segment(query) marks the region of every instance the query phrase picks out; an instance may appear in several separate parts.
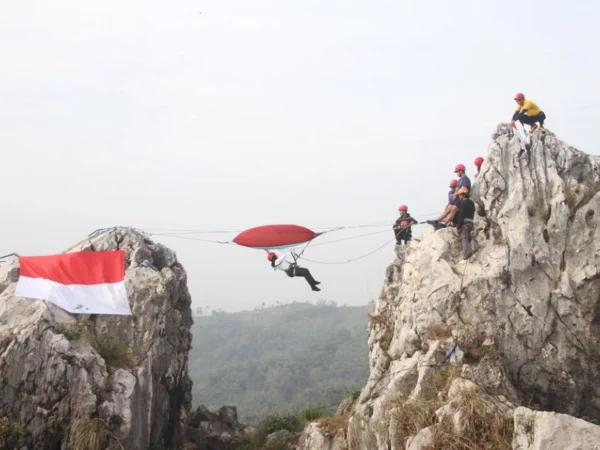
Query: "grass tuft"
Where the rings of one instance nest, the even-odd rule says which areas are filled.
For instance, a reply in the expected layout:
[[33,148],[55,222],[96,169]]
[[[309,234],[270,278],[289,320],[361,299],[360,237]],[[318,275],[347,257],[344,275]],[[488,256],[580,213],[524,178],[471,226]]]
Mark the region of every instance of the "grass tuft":
[[428,450],[467,450],[471,449],[496,450],[511,450],[514,427],[514,422],[512,416],[505,413],[494,402],[475,392],[462,392],[460,396],[450,403],[462,414],[461,430],[459,434],[453,427],[451,419],[447,418],[435,427],[432,443]]
[[111,439],[114,439],[122,450],[124,450],[123,446],[120,442],[109,429],[107,423],[103,420],[99,418],[93,418],[77,416],[72,421],[68,436],[68,447],[72,450],[103,450],[108,446]]
[[54,327],[54,331],[65,336],[68,340],[85,342],[95,348],[109,367],[120,368],[131,368],[134,364],[134,359],[132,354],[128,347],[122,344],[112,337],[102,338],[97,337],[93,327],[93,323],[88,319],[78,320],[75,324],[65,325],[67,324],[58,324]]
[[440,323],[432,324],[426,328],[426,335],[427,339],[432,340],[442,340],[447,339],[452,337],[452,328],[447,324],[442,322]]

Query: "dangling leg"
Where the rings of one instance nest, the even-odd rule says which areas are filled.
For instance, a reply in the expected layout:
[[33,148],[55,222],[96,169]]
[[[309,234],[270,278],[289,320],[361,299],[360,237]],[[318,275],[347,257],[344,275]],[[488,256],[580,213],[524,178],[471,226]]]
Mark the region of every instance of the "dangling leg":
[[304,277],[308,283],[314,291],[321,291],[319,290],[321,289],[316,286],[321,282],[317,282],[313,277],[309,270],[305,268],[299,267],[298,266],[295,270],[295,275],[298,276]]

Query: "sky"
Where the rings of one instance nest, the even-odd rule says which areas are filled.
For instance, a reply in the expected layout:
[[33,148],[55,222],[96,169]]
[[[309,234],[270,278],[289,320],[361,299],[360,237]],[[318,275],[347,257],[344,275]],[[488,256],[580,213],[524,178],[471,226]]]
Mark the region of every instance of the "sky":
[[592,154],[599,154],[595,132],[600,91],[599,35],[597,30],[600,2],[590,1],[377,1],[180,0],[176,2],[106,0],[101,2],[23,0],[3,3],[0,18],[0,166],[4,188],[0,253],[47,254],[63,251],[96,229],[120,225],[149,230],[228,230],[234,233],[194,235],[209,240],[231,240],[237,231],[264,224],[290,223],[317,228],[362,225],[389,220],[389,227],[352,229],[321,236],[313,244],[380,231],[373,235],[308,248],[304,256],[317,262],[343,262],[383,248],[348,265],[302,262],[321,283],[322,292],[313,293],[303,279],[291,279],[271,269],[263,250],[157,235],[152,238],[174,249],[187,272],[194,306],[234,311],[251,309],[260,304],[332,300],[339,304],[360,305],[378,297],[387,265],[394,259],[391,227],[401,203],[419,220],[432,218],[442,211],[455,164],[464,163],[472,176],[474,157],[484,156],[497,123],[509,121],[515,106],[513,96],[518,91],[537,102],[547,115],[546,128],[571,145]]

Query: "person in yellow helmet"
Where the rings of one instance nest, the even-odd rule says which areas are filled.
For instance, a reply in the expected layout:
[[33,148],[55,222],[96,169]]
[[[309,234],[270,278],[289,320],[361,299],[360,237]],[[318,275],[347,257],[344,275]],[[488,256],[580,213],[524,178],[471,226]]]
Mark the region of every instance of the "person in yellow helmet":
[[531,125],[530,132],[534,131],[537,127],[536,123],[539,122],[541,131],[545,128],[543,126],[546,118],[545,114],[533,100],[525,99],[524,93],[517,93],[514,99],[517,103],[517,107],[512,118],[511,125],[517,120],[524,124]]

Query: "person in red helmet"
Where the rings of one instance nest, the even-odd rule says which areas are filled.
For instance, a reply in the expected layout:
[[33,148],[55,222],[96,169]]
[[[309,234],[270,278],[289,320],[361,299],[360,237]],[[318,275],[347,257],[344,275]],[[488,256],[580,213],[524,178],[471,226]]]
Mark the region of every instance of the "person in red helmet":
[[454,179],[452,179],[449,184],[450,190],[448,193],[448,205],[452,204],[452,203],[454,200],[454,194],[457,188],[458,182],[458,180]]
[[475,158],[474,163],[477,169],[477,170],[476,174],[478,175],[480,171],[481,167],[482,163],[483,165],[484,158],[480,157],[476,157],[478,158]]
[[458,164],[455,168],[455,172],[458,176],[459,178],[457,186],[457,190],[464,186],[465,187],[470,191],[471,189],[471,182],[469,178],[466,174],[466,167],[462,164]]
[[399,208],[399,212],[400,216],[395,222],[393,226],[394,234],[396,238],[397,245],[402,245],[402,240],[406,246],[412,238],[412,233],[411,226],[414,224],[418,224],[418,222],[408,214],[408,209],[406,205],[401,205]]
[[469,197],[469,191],[465,186],[457,190],[456,194],[459,200],[459,206],[455,207],[451,220],[453,224],[456,228],[461,238],[462,250],[462,262],[467,263],[468,259],[473,255],[472,244],[472,234],[474,227],[473,223],[475,212],[475,204]]
[[441,222],[441,221],[449,215],[451,211],[452,206],[456,200],[455,193],[457,190],[459,181],[455,179],[452,179],[449,184],[450,190],[448,193],[448,202],[444,210],[440,216],[435,220],[427,220],[426,223],[432,225],[436,231],[447,226]]
[[276,270],[281,270],[287,275],[292,278],[296,276],[303,277],[308,283],[313,291],[318,291],[322,290],[317,286],[322,282],[316,281],[308,269],[298,266],[295,262],[289,263],[286,259],[286,255],[280,256],[271,251],[272,252],[268,252],[268,259],[271,263],[271,267]]
[[537,104],[531,100],[525,98],[524,93],[517,93],[514,98],[517,103],[517,107],[514,113],[511,122],[511,126],[517,120],[524,124],[530,125],[530,132],[534,131],[537,127],[536,123],[539,122],[541,131],[543,128],[544,122],[546,118],[545,114]]

